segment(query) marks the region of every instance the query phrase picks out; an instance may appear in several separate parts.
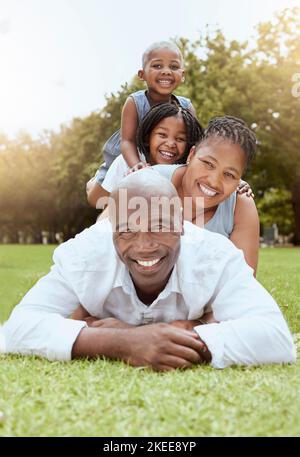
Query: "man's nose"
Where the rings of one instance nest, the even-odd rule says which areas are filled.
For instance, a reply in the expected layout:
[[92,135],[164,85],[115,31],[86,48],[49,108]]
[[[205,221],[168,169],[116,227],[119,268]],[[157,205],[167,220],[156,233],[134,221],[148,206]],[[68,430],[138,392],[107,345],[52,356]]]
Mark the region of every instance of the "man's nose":
[[139,232],[137,237],[136,240],[136,247],[137,251],[141,254],[145,251],[149,252],[155,250],[158,246],[158,244],[154,238],[152,233],[150,232],[141,232],[143,231]]

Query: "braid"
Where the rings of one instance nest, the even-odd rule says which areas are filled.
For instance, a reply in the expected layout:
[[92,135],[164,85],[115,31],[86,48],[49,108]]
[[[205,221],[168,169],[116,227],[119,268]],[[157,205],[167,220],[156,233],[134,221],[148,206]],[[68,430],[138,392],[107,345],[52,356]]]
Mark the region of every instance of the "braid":
[[257,146],[257,140],[255,135],[253,131],[249,129],[246,123],[241,119],[231,116],[224,116],[222,117],[216,117],[210,120],[208,125],[204,132],[204,135],[200,143],[211,137],[221,137],[230,140],[233,144],[237,144],[244,150],[246,157],[246,167],[249,166],[255,155]]
[[152,131],[160,121],[166,118],[181,115],[186,127],[187,145],[184,154],[177,163],[186,163],[186,160],[192,146],[199,142],[203,136],[203,130],[200,124],[194,115],[187,109],[181,107],[180,105],[172,103],[161,103],[163,104],[158,104],[152,107],[144,117],[138,129],[137,136],[137,145],[140,152],[143,153],[148,162],[150,156],[149,143],[149,137]]

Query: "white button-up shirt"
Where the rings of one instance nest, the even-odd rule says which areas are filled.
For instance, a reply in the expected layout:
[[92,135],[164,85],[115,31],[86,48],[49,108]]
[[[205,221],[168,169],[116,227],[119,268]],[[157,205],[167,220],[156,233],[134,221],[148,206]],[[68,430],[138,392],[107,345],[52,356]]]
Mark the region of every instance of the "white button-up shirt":
[[11,317],[3,326],[2,352],[40,355],[52,360],[70,360],[73,345],[79,333],[86,323],[68,318],[78,305],[82,304],[91,315],[101,318],[114,317],[135,325],[186,319],[191,320],[199,318],[210,309],[219,323],[198,326],[194,328],[212,353],[212,367],[223,368],[233,364],[287,363],[296,361],[296,354],[292,337],[280,310],[271,296],[254,278],[252,269],[245,263],[243,253],[224,237],[197,227],[185,221],[185,232],[181,239],[180,253],[167,285],[152,304],[148,306],[141,302],[137,296],[134,285],[127,269],[116,253],[113,243],[110,222],[106,219],[85,230],[56,249],[53,257],[54,263],[49,274],[39,280],[13,311]]

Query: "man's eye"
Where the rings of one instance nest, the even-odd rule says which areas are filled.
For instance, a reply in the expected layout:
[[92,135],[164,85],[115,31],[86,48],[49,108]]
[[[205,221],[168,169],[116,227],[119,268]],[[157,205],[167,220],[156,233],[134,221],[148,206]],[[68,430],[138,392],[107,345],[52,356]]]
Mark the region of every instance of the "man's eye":
[[130,238],[134,236],[134,232],[130,231],[123,231],[125,232],[120,232],[119,235],[121,237],[125,239],[126,239]]

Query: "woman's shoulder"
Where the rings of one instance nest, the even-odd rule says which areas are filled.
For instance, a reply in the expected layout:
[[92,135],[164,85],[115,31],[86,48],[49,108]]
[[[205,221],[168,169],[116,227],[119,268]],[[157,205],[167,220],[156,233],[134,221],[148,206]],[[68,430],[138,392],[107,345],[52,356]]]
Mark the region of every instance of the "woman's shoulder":
[[235,206],[234,215],[235,224],[238,223],[245,222],[245,224],[247,220],[248,224],[250,219],[254,219],[257,220],[258,218],[258,214],[255,202],[253,198],[252,197],[248,197],[244,192],[244,194],[240,194],[236,193],[236,202]]

